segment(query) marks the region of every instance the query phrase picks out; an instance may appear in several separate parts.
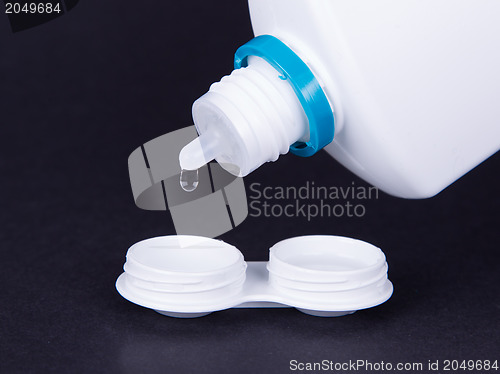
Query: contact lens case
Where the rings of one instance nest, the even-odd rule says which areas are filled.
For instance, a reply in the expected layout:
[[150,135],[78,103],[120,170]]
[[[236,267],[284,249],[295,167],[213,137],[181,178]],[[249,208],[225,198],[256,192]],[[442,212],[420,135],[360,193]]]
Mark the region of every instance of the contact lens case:
[[223,241],[196,236],[173,235],[153,238],[136,243],[127,252],[124,271],[116,281],[116,289],[127,300],[171,317],[197,317],[230,308],[277,307],[293,307],[307,314],[328,317],[350,314],[358,310],[373,307],[387,301],[392,295],[393,287],[387,276],[388,267],[384,253],[378,248],[366,242],[346,237],[321,235],[293,237],[279,242],[269,249],[269,261],[245,262],[243,255],[237,248]]

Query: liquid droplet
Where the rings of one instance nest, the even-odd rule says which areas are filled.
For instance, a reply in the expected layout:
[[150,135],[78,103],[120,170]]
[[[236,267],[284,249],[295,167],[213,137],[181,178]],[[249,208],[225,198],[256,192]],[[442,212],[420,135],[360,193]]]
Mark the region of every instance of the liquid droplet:
[[182,169],[181,173],[180,174],[180,184],[183,190],[187,192],[191,192],[195,190],[197,187],[199,183],[198,169],[194,170],[188,170]]

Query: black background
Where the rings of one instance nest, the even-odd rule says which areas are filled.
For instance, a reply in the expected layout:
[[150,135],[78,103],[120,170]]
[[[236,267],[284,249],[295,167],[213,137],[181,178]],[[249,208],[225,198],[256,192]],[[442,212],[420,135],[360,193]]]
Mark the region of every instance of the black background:
[[[384,249],[395,288],[393,298],[379,307],[332,319],[307,316],[293,309],[234,309],[191,320],[168,318],[124,300],[113,287],[130,245],[145,238],[175,233],[169,213],[142,211],[134,206],[128,178],[127,156],[142,143],[173,130],[191,125],[190,104],[207,90],[210,84],[231,71],[234,50],[253,36],[245,0],[170,2],[146,2],[85,0],[61,18],[13,35],[6,16],[0,17],[0,120],[1,124],[0,171],[0,373],[143,373],[150,372],[173,373],[288,373],[289,361],[362,360],[393,362],[423,362],[450,359],[500,359],[499,188],[500,154],[495,155],[433,199],[414,201],[399,199],[381,193],[379,199],[367,201],[364,218],[262,218],[248,217],[243,224],[220,238],[238,247],[248,260],[267,260],[269,246],[286,237],[309,234],[333,234],[360,238]],[[320,186],[367,185],[322,152],[309,160],[287,155],[275,163],[265,165],[245,179],[246,187],[255,182],[268,186],[300,186],[311,180]]]

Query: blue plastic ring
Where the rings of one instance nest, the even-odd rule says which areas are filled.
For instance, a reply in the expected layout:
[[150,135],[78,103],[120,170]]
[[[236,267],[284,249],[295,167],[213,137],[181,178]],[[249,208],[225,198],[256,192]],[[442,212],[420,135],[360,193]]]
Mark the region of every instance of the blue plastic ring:
[[248,66],[247,60],[248,56],[257,56],[264,59],[283,75],[284,79],[288,79],[292,86],[304,110],[309,122],[310,138],[308,142],[296,142],[290,146],[290,151],[298,156],[307,157],[314,154],[332,141],[334,136],[334,117],[332,109],[324,92],[314,75],[305,63],[293,51],[277,38],[269,35],[263,35],[256,37],[240,47],[235,53],[234,68],[237,69]]

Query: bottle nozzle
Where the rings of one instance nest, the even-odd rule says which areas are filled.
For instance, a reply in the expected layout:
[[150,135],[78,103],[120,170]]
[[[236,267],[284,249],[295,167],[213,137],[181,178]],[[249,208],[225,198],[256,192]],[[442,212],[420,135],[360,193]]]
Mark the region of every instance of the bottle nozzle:
[[186,170],[196,170],[217,157],[220,152],[219,141],[213,132],[205,132],[185,146],[181,151],[179,155],[179,160],[181,169]]

